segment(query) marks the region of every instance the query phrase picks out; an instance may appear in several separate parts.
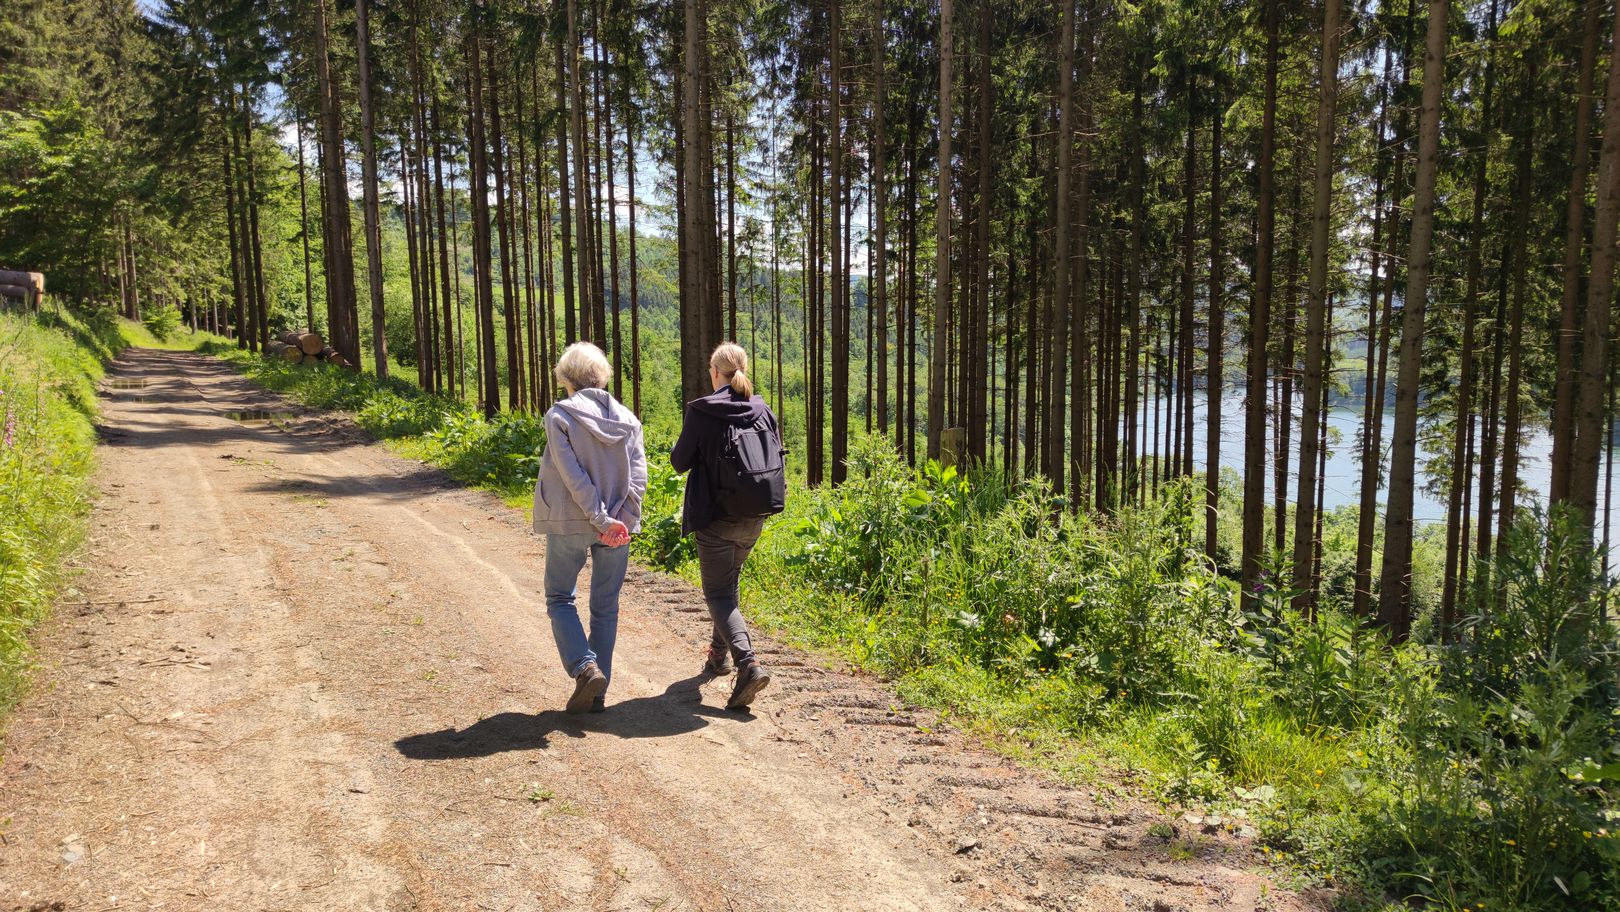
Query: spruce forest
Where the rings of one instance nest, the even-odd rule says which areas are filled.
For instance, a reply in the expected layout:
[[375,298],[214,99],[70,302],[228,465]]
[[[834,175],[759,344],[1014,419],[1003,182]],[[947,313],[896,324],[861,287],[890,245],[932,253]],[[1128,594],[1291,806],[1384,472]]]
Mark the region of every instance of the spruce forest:
[[[613,361],[612,392],[643,418],[655,470],[639,561],[690,575],[668,455],[686,402],[709,392],[708,355],[723,340],[744,345],[758,391],[783,420],[795,505],[769,530],[743,586],[769,628],[898,681],[906,697],[950,713],[1023,761],[1079,778],[1126,774],[1131,788],[1256,840],[1273,875],[1342,908],[1620,909],[1620,641],[1615,624],[1616,275],[1620,220],[1620,2],[1555,0],[12,0],[0,22],[0,266],[48,273],[52,299],[76,320],[123,317],[161,338],[192,338],[268,387],[356,413],[368,431],[464,480],[511,496],[532,489],[543,413],[560,394],[550,368],[572,341],[595,341]],[[292,367],[263,359],[279,332],[324,333],[338,366]]]

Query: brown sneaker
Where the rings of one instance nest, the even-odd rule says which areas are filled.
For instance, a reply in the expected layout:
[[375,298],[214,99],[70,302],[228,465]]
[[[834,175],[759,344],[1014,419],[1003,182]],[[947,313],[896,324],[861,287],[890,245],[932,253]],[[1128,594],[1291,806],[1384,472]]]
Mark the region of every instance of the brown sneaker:
[[703,672],[713,677],[721,677],[729,675],[733,670],[729,649],[725,647],[717,649],[711,646],[708,650],[703,668]]
[[736,711],[748,709],[756,697],[771,682],[771,675],[756,661],[742,666],[738,672],[734,689],[726,706],[727,710]]
[[576,689],[567,702],[565,711],[570,714],[581,714],[590,710],[594,701],[604,695],[608,682],[594,662],[589,662],[576,677]]

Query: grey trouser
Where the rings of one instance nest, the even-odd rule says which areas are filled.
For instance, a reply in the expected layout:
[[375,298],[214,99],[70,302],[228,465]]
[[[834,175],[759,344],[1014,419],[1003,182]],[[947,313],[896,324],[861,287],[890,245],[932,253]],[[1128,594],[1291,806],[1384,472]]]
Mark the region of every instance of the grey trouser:
[[764,522],[763,518],[745,519],[717,519],[706,528],[695,533],[703,593],[713,621],[712,649],[716,651],[729,648],[732,658],[739,667],[755,659],[748,630],[739,607],[738,582],[743,565],[760,536]]

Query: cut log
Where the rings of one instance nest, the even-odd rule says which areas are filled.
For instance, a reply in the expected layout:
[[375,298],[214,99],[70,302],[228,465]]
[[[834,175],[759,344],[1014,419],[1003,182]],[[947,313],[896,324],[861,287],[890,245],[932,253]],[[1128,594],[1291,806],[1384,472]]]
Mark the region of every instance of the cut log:
[[334,352],[334,353],[328,356],[327,361],[330,364],[341,367],[347,367],[349,362],[340,354]]
[[0,284],[15,285],[33,289],[38,294],[43,294],[45,290],[45,282],[43,273],[0,269]]
[[284,344],[295,347],[299,346],[301,333],[294,331],[288,331],[277,334],[274,338]]
[[264,355],[268,358],[275,358],[284,357],[284,353],[288,346],[284,343],[277,340],[270,340],[266,345]]
[[320,335],[312,332],[305,332],[298,336],[298,345],[306,355],[318,355],[325,347],[325,341]]
[[295,364],[301,363],[304,359],[304,354],[301,349],[293,345],[284,345],[281,351],[281,356],[285,361]]

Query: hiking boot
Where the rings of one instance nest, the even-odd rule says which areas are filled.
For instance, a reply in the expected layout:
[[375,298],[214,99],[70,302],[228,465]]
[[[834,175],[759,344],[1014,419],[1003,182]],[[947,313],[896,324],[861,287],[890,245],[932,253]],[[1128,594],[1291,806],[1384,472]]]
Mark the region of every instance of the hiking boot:
[[593,700],[589,712],[594,714],[597,713],[604,713],[606,708],[604,697],[599,696]]
[[721,677],[729,675],[733,670],[729,649],[725,647],[715,648],[711,646],[708,651],[703,668],[703,672],[713,677]]
[[756,660],[742,666],[738,672],[734,689],[725,707],[732,711],[747,710],[758,694],[771,682],[771,676]]
[[576,686],[574,692],[567,702],[565,711],[570,714],[579,714],[587,712],[596,700],[603,697],[608,685],[608,681],[594,662],[589,662],[576,677]]

